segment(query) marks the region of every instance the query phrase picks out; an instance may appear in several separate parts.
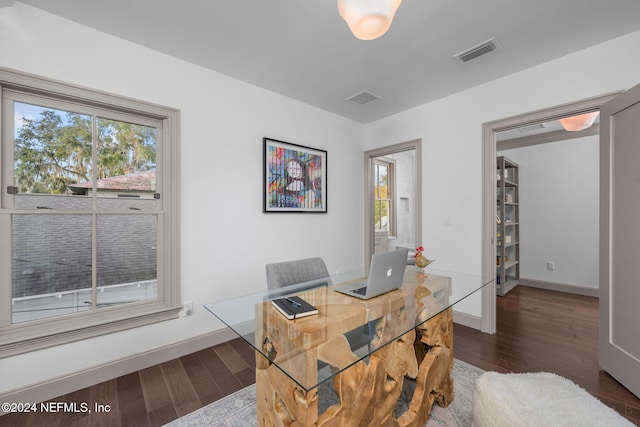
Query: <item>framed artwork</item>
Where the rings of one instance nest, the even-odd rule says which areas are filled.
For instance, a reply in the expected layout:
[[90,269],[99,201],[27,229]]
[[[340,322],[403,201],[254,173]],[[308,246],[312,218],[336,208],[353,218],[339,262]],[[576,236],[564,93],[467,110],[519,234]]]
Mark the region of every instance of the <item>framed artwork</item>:
[[263,209],[264,213],[277,212],[327,213],[327,151],[312,148],[264,137],[263,142],[263,152],[264,156],[263,169]]

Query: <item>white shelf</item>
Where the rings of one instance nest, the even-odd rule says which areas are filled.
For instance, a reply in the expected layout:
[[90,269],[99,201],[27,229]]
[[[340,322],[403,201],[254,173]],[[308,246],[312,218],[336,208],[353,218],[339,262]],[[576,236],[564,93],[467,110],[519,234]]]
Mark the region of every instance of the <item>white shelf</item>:
[[[514,162],[502,156],[497,158],[497,207],[496,211],[498,219],[496,227],[496,253],[498,257],[496,268],[496,276],[497,294],[502,297],[519,284],[520,268],[519,260],[520,256],[519,227],[519,195],[518,191],[519,177],[519,166]],[[504,243],[506,235],[511,239],[510,243]],[[509,261],[504,262],[504,256],[508,257]],[[506,223],[505,218],[509,218],[511,220]],[[510,202],[505,202],[506,198]]]

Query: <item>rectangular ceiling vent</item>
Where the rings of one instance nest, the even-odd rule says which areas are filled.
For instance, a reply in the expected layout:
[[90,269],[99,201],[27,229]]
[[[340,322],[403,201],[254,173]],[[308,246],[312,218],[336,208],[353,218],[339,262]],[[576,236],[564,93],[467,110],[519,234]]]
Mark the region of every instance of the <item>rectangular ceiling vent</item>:
[[376,95],[366,91],[362,91],[346,99],[347,101],[363,106],[372,102],[376,100],[380,99],[380,97]]
[[518,128],[518,132],[524,133],[536,131],[547,127],[545,123],[537,123],[529,125]]
[[498,49],[498,45],[494,37],[471,48],[459,53],[453,56],[455,59],[461,62],[465,63],[488,53]]

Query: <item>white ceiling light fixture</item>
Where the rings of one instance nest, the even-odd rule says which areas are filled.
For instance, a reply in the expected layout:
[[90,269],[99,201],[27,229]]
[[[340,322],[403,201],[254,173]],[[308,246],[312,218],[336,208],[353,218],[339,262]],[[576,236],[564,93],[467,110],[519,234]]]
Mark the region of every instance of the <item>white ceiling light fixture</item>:
[[593,123],[599,114],[596,110],[595,112],[587,113],[565,118],[559,120],[563,127],[567,131],[580,131],[589,128]]
[[341,17],[345,20],[354,36],[359,39],[364,40],[373,40],[385,34],[390,27],[396,12],[402,1],[403,0],[338,0],[338,9]]

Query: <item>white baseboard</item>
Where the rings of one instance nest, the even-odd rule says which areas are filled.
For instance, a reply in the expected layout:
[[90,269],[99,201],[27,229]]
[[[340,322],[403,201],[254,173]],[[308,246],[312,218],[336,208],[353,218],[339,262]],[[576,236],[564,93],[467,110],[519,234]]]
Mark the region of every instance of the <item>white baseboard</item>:
[[481,317],[464,313],[458,312],[454,310],[453,315],[453,322],[461,325],[480,330],[482,330],[482,319]]
[[27,402],[38,403],[64,395],[87,387],[168,361],[230,340],[238,336],[226,328],[147,351],[112,361],[112,362],[81,370],[0,394],[0,401],[14,403]]
[[525,278],[520,278],[520,285],[524,286],[537,288],[556,291],[593,297],[599,297],[599,289],[597,288],[576,285],[563,283],[551,282]]

